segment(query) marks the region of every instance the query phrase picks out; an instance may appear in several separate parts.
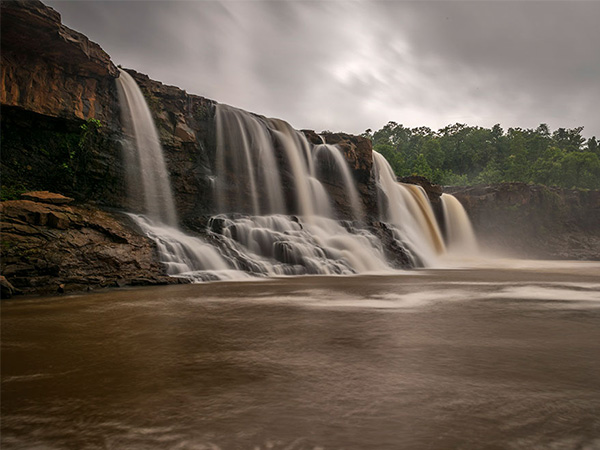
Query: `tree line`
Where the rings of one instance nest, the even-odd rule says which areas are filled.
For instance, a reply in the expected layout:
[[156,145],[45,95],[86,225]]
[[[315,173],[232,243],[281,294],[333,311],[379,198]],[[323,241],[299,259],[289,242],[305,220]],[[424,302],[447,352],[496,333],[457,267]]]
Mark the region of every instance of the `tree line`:
[[366,130],[363,136],[372,140],[373,148],[387,159],[397,176],[422,175],[437,183],[445,185],[456,185],[487,184],[501,182],[526,182],[566,188],[600,189],[600,145],[594,136],[586,140],[582,135],[583,127],[569,129],[561,127],[552,132],[546,124],[542,124],[535,129],[510,128],[506,131],[498,124],[491,128],[473,127],[457,123],[436,131],[426,127],[408,128],[394,122],[390,122],[378,131]]

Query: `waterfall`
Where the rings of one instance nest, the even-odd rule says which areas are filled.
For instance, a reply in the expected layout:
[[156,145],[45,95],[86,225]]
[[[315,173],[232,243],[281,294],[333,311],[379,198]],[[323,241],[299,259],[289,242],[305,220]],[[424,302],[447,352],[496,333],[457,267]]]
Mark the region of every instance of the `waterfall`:
[[122,120],[129,138],[125,146],[125,162],[127,166],[128,183],[131,203],[136,203],[141,195],[143,199],[142,214],[129,214],[147,236],[155,242],[160,260],[165,266],[167,274],[199,280],[239,278],[242,274],[232,270],[227,262],[215,249],[198,238],[187,235],[177,228],[177,217],[169,177],[157,131],[150,111],[139,87],[135,81],[126,71],[120,69],[120,75],[117,79],[117,85],[122,112]]
[[[348,163],[337,146],[328,144],[320,144],[315,147],[314,154],[314,159],[318,161],[321,160],[327,165],[330,173],[328,175],[339,176],[342,178],[344,189],[349,198],[353,214],[355,220],[362,220],[364,217],[364,212],[360,200],[356,184],[352,177]],[[331,169],[335,169],[333,172]]]
[[442,194],[441,199],[443,207],[445,227],[449,253],[459,255],[475,255],[477,252],[477,241],[470,221],[466,212],[460,202],[453,196],[449,194]]
[[[216,139],[215,174],[211,178],[216,210],[208,222],[204,239],[185,233],[178,228],[172,192],[162,150],[150,111],[136,82],[128,73],[122,71],[117,81],[127,140],[125,156],[132,204],[144,200],[134,209],[142,214],[130,214],[144,233],[156,243],[159,258],[169,275],[198,281],[238,279],[250,275],[352,274],[392,272],[392,264],[385,255],[394,260],[393,267],[405,266],[407,255],[417,265],[432,266],[446,250],[474,246],[474,237],[464,210],[453,196],[442,195],[447,239],[446,245],[425,192],[420,186],[399,184],[383,155],[373,152],[373,170],[379,194],[380,222],[373,223],[367,220],[352,172],[340,148],[326,143],[311,145],[303,134],[282,120],[270,119],[225,105],[216,105]],[[330,192],[337,199],[346,196],[354,221],[338,221]],[[325,175],[340,180],[328,191],[321,182],[328,179]],[[396,259],[394,251],[399,252],[404,259]]]
[[[216,203],[220,212],[245,212],[253,214],[268,213],[284,213],[285,209],[282,193],[281,182],[272,140],[268,130],[259,118],[243,111],[226,105],[217,105],[216,116],[217,140],[216,163],[217,179],[216,192]],[[260,197],[266,198],[266,202],[260,203]]]
[[129,142],[125,147],[128,176],[128,185],[130,193],[136,201],[140,193],[143,199],[143,212],[152,220],[173,226],[177,225],[177,217],[167,169],[157,131],[150,112],[142,93],[136,82],[126,71],[120,69],[120,75],[117,79],[117,84],[122,114],[122,121],[125,126],[125,130],[133,142]]
[[[277,119],[268,119],[225,105],[217,105],[217,114],[216,197],[219,216],[214,219],[211,228],[222,253],[238,268],[246,271],[271,275],[312,273],[317,274],[341,274],[389,271],[390,267],[385,257],[381,242],[369,230],[343,226],[336,219],[328,193],[316,176],[315,163],[317,153],[335,151],[333,158],[350,196],[354,195],[356,215],[362,217],[356,187],[341,153],[336,147],[316,148],[309,144],[305,136],[291,127],[288,123]],[[264,198],[286,198],[295,200],[290,204],[275,209],[266,207]],[[269,170],[260,170],[256,163],[262,154],[264,160],[280,162],[269,166]],[[233,205],[253,205],[252,208],[237,208]],[[240,160],[248,163],[236,166]],[[239,212],[246,214],[239,218]]]
[[427,266],[432,266],[437,261],[437,256],[444,252],[444,244],[430,204],[424,192],[409,185],[405,185],[396,181],[396,177],[391,167],[385,158],[377,152],[373,150],[373,160],[376,179],[381,194],[379,204],[381,219],[392,224],[396,228],[397,239],[405,243],[416,258]]

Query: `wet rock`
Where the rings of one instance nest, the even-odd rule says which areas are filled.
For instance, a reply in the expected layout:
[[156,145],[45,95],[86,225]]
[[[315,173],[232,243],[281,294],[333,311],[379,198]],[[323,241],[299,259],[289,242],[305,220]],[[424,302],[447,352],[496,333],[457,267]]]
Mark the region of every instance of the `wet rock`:
[[184,142],[191,143],[195,143],[195,135],[192,129],[184,123],[178,123],[175,129],[174,135]]
[[12,298],[12,296],[18,293],[20,293],[20,291],[15,288],[5,277],[6,276],[0,276],[0,298],[3,299],[8,299]]
[[351,168],[355,180],[360,183],[368,183],[370,179],[373,162],[372,153],[372,144],[370,140],[361,136],[356,136],[344,133],[335,133],[323,132],[322,136],[327,144],[338,145],[342,151]]
[[433,183],[425,177],[421,176],[413,175],[412,176],[402,177],[398,178],[398,181],[403,183],[410,184],[418,185],[422,187],[425,191],[427,195],[431,202],[437,202],[444,191],[442,186],[437,184]]
[[1,240],[1,270],[8,282],[21,289],[25,293],[54,293],[59,289],[69,291],[111,286],[124,284],[124,280],[146,279],[155,284],[168,282],[164,269],[157,261],[155,244],[147,238],[138,234],[127,216],[112,214],[95,208],[66,205],[55,205],[24,200],[0,202],[2,235]]

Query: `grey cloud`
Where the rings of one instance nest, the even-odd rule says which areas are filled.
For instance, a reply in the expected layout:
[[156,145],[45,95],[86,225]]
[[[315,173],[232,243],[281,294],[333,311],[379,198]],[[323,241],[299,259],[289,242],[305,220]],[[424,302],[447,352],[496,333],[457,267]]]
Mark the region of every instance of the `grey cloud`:
[[600,96],[600,54],[595,47],[600,40],[600,2],[531,2],[245,1],[47,2],[63,15],[66,24],[84,33],[103,47],[116,62],[149,74],[153,78],[214,99],[267,115],[284,118],[298,128],[343,130],[358,133],[367,128],[379,128],[390,119],[411,126],[427,125],[435,129],[457,121],[483,126],[493,125],[533,127],[544,121],[552,127],[585,125],[587,134],[600,135],[600,114],[597,107]]

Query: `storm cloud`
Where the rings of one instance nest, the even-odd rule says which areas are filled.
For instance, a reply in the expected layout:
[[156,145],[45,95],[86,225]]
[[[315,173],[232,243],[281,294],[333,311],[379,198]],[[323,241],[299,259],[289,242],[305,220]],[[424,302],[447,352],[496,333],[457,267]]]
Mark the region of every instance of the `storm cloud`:
[[146,73],[153,78],[224,103],[289,121],[294,127],[359,133],[368,128],[377,129],[389,121],[435,129],[458,122],[482,126],[533,127],[546,122],[551,128],[585,126],[584,136],[600,135],[600,51],[599,2],[483,1],[479,2],[307,1],[125,1],[45,2],[61,13],[65,24],[87,35],[109,53],[115,63]]

